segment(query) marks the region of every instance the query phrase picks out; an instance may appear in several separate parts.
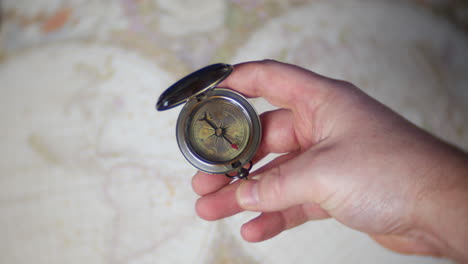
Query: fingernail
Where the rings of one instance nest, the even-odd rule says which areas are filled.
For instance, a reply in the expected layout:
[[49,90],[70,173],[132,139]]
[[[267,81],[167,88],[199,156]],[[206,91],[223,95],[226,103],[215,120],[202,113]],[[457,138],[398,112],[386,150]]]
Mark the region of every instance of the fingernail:
[[260,178],[260,174],[258,174],[254,176],[249,179],[255,180],[259,180]]
[[241,207],[246,206],[248,207],[253,206],[257,204],[259,200],[258,195],[258,181],[256,180],[245,180],[239,187],[237,191],[237,195],[238,203],[239,203]]

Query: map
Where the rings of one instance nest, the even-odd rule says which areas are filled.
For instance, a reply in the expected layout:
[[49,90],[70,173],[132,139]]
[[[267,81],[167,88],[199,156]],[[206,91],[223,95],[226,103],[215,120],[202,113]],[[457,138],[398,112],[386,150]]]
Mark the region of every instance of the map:
[[[181,107],[163,112],[155,111],[156,100],[167,87],[190,72],[211,63],[221,62],[233,64],[252,60],[273,59],[299,65],[324,75],[349,81],[422,128],[463,149],[468,151],[468,39],[462,28],[456,26],[448,19],[412,1],[386,0],[287,0],[228,0],[224,1],[156,0],[43,0],[27,1],[3,0],[2,5],[2,22],[0,34],[0,79],[2,94],[0,98],[0,172],[0,263],[7,263],[292,263],[451,263],[446,260],[398,255],[380,247],[368,237],[331,220],[310,222],[265,242],[253,244],[243,241],[239,233],[241,224],[253,217],[254,213],[246,212],[224,220],[209,223],[197,217],[194,206],[197,196],[191,189],[191,176],[197,171],[187,163],[178,149],[175,134],[176,120]],[[259,113],[275,108],[262,98],[250,100]]]

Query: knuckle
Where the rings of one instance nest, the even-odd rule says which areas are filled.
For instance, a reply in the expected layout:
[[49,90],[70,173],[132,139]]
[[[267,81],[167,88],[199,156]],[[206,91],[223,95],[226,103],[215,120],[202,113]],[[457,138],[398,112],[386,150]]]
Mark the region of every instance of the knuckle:
[[265,66],[269,66],[274,64],[278,64],[278,61],[271,59],[266,59],[259,61],[259,62]]
[[266,60],[257,61],[255,67],[256,72],[255,73],[257,77],[257,79],[262,80],[268,79],[274,67],[281,63],[278,62],[278,61],[270,59],[264,59]]
[[344,80],[339,80],[338,83],[343,86],[349,88],[354,88],[355,86],[354,84],[348,81]]
[[352,83],[348,81],[337,79],[330,79],[330,83],[334,86],[343,88],[344,89],[354,89],[356,86]]

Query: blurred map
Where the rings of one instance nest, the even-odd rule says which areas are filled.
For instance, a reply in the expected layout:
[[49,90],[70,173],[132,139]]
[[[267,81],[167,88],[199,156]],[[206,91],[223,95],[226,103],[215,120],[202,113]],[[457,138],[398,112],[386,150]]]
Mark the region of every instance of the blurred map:
[[[468,151],[468,39],[465,33],[467,5],[460,1],[344,0],[228,0],[224,1],[154,0],[3,0],[0,39],[0,79],[2,94],[0,98],[0,235],[0,263],[344,263],[450,263],[445,260],[397,255],[381,248],[367,236],[351,230],[332,220],[312,222],[284,233],[266,242],[253,244],[242,241],[239,232],[240,225],[255,214],[246,213],[216,222],[206,222],[197,217],[194,210],[195,195],[190,186],[191,177],[195,172],[179,152],[175,136],[175,125],[179,108],[160,113],[153,108],[157,98],[169,85],[193,70],[214,62],[234,63],[269,58],[296,64],[325,75],[348,80],[419,126]],[[260,98],[251,100],[259,112],[275,108]]]

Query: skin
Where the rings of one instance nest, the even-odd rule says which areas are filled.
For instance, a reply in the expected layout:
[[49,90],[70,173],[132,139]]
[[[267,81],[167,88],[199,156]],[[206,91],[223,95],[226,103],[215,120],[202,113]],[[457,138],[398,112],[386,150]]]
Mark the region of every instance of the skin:
[[462,151],[425,132],[349,83],[324,77],[296,66],[272,61],[261,61],[238,64],[232,74],[218,86],[235,90],[249,97],[262,97],[281,109],[261,114],[263,138],[254,163],[271,153],[284,154],[251,174],[251,179],[232,182],[226,177],[198,172],[192,179],[193,190],[201,196],[196,203],[196,211],[201,218],[212,221],[231,216],[245,210],[259,212],[259,216],[244,224],[241,229],[241,236],[248,242],[259,242],[273,237],[286,230],[310,221],[332,217],[349,227],[366,233],[383,246],[397,252],[408,254],[443,256],[462,262],[468,261],[468,173],[468,155]]

